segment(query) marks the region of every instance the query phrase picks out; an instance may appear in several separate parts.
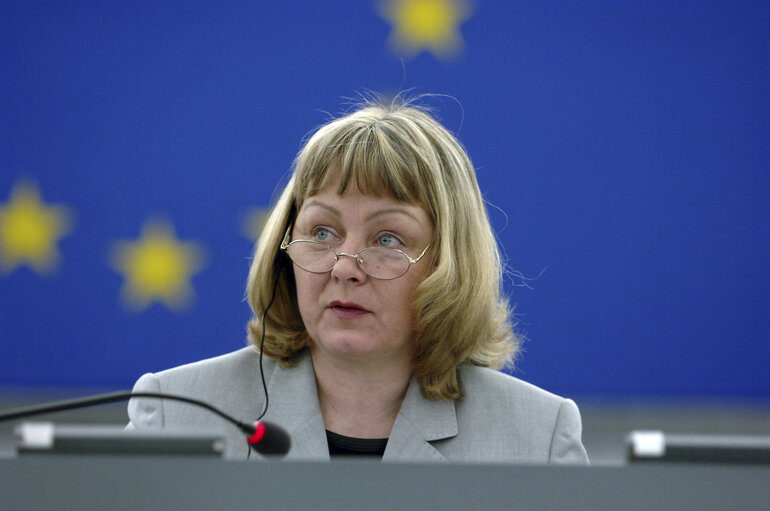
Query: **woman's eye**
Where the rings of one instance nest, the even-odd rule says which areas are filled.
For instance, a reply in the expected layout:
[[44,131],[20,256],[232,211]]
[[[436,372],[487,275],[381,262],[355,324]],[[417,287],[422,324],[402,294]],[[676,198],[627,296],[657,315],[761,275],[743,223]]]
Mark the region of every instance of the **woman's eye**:
[[379,237],[377,242],[379,246],[387,247],[392,248],[399,246],[401,243],[399,239],[393,235],[389,234],[386,234]]
[[318,241],[327,242],[332,240],[333,234],[328,229],[322,228],[316,228],[314,231],[314,236]]

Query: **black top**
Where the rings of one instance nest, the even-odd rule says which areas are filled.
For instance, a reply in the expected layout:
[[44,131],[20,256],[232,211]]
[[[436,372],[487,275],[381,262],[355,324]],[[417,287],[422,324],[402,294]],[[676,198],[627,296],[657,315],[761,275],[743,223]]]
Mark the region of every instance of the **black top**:
[[331,457],[342,456],[365,456],[382,457],[387,444],[388,438],[374,439],[349,437],[337,434],[327,430],[326,433],[329,450]]

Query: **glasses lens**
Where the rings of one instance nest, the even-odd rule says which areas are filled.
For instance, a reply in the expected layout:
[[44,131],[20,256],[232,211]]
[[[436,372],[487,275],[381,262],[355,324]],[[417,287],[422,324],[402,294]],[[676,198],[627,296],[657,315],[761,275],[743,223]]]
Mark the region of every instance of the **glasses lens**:
[[385,280],[394,279],[404,274],[409,268],[410,264],[408,258],[405,254],[394,249],[377,247],[365,249],[359,253],[359,263],[363,271],[372,277]]
[[323,244],[310,241],[294,241],[286,249],[286,251],[293,262],[301,268],[307,271],[315,273],[323,273],[331,270],[335,263],[335,254],[331,248]]

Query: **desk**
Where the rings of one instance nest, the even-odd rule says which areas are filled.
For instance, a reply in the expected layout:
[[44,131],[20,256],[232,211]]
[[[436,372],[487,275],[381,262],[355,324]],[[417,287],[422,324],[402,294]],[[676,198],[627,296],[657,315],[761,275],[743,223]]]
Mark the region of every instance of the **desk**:
[[385,464],[360,460],[321,462],[253,462],[212,459],[138,457],[89,457],[40,455],[15,459],[0,459],[0,509],[4,511],[26,510],[151,509],[281,509],[344,510],[469,509],[628,510],[652,510],[669,509],[702,511],[711,509],[766,510],[770,507],[770,467],[760,466],[642,464],[622,467],[577,467],[456,464]]

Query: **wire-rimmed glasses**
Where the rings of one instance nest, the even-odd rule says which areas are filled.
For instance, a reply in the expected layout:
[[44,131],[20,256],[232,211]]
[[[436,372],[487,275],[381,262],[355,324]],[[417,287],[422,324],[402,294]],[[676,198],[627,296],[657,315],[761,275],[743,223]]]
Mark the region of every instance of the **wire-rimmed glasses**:
[[384,247],[371,247],[363,249],[356,254],[341,253],[324,243],[312,240],[295,240],[287,243],[291,227],[286,233],[280,247],[300,269],[313,273],[325,273],[332,270],[341,256],[353,257],[362,271],[369,276],[381,280],[392,280],[402,276],[408,271],[412,264],[419,262],[429,248],[430,244],[414,259],[399,249]]

